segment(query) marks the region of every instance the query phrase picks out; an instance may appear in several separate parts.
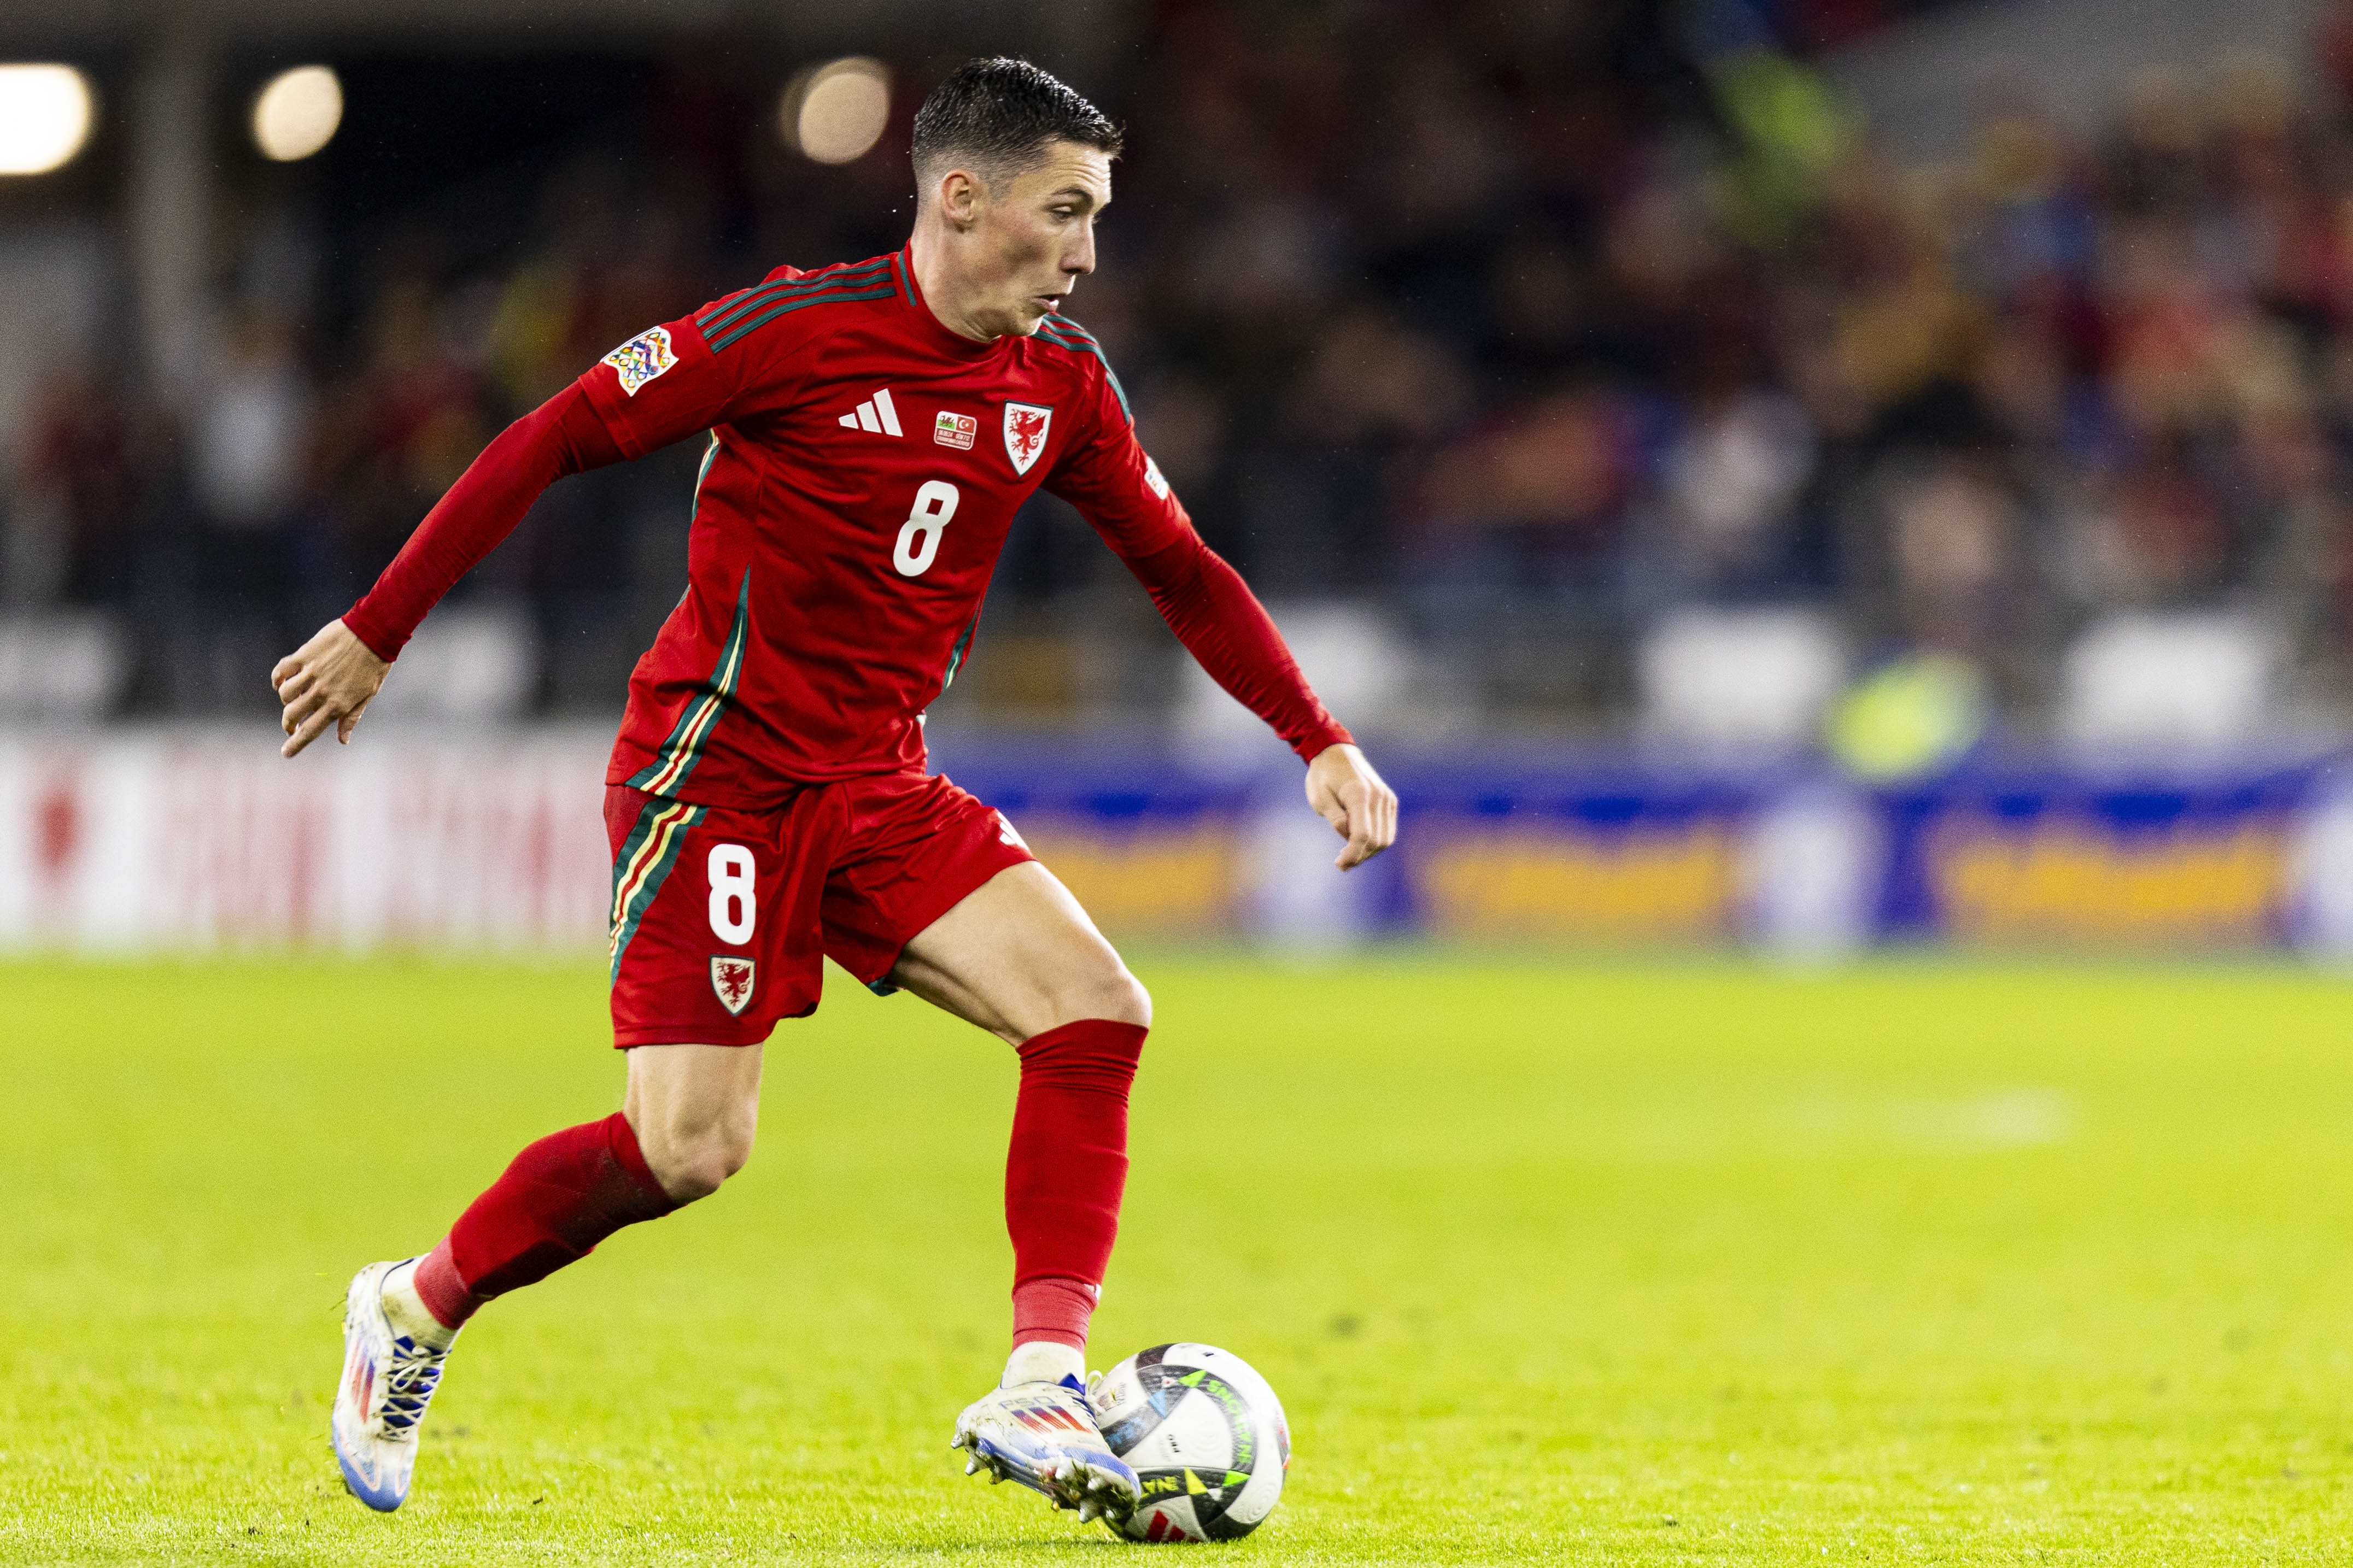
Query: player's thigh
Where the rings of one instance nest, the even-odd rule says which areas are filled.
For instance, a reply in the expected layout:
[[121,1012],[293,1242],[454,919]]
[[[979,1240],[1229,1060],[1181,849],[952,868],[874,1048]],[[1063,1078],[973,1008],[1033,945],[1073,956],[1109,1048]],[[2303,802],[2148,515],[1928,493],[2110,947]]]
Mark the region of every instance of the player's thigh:
[[1033,860],[1007,867],[907,942],[891,975],[892,983],[1015,1044],[1080,1018],[1106,1018],[1142,1025],[1150,1024],[1149,996],[1071,894],[1044,866]]

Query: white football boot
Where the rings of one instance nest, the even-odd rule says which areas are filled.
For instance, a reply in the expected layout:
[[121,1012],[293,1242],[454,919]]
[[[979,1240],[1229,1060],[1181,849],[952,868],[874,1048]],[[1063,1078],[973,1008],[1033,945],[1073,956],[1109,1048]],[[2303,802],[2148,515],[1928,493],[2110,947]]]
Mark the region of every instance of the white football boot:
[[1078,1510],[1082,1522],[1101,1516],[1122,1520],[1141,1503],[1141,1487],[1134,1468],[1113,1453],[1101,1433],[1084,1387],[1073,1375],[1057,1381],[1026,1381],[1000,1386],[966,1407],[957,1419],[951,1447],[966,1450],[966,1475],[987,1470],[993,1483],[1009,1479],[1046,1495],[1059,1509]]
[[344,1326],[345,1359],[330,1424],[333,1449],[348,1490],[368,1507],[385,1512],[398,1508],[408,1493],[418,1447],[418,1427],[439,1381],[448,1352],[398,1331],[387,1318],[383,1301],[385,1276],[408,1259],[374,1263],[359,1271],[348,1289]]

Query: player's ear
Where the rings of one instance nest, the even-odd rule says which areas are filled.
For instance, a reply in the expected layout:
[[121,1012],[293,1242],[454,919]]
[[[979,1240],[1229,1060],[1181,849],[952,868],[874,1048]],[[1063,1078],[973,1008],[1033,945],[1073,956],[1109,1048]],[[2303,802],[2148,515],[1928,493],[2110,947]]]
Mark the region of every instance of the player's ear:
[[985,200],[985,192],[974,175],[962,169],[952,169],[942,176],[937,191],[944,216],[958,229],[968,227],[976,221],[979,208]]

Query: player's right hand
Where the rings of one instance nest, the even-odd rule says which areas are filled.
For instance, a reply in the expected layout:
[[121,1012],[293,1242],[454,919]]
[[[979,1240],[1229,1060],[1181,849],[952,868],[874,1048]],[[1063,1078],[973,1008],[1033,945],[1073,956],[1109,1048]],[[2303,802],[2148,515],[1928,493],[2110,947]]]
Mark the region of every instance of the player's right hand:
[[279,662],[271,673],[271,682],[283,706],[280,727],[289,737],[280,754],[290,759],[333,724],[340,742],[347,744],[364,709],[383,685],[391,665],[373,653],[339,618],[327,624],[300,648]]
[[1309,765],[1305,784],[1308,803],[1347,843],[1335,862],[1339,869],[1346,871],[1382,852],[1395,842],[1398,829],[1398,797],[1356,745],[1344,742],[1325,747]]

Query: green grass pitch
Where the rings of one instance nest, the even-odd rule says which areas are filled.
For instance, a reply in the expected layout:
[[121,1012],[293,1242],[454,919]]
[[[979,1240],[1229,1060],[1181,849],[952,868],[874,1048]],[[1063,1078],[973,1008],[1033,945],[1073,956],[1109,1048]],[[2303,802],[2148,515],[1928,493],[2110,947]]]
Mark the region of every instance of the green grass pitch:
[[358,1264],[423,1248],[522,1142],[617,1103],[596,964],[280,963],[0,966],[0,1562],[279,1563],[1121,1562],[1153,1550],[1286,1563],[2258,1563],[2353,1561],[2353,1128],[2347,984],[2278,967],[2078,970],[1915,964],[1809,975],[1705,964],[1567,967],[1401,952],[1306,970],[1204,956],[1139,960],[1161,1015],[1135,1096],[1134,1173],[1093,1360],[1173,1337],[1210,1340],[1251,1359],[1285,1395],[1298,1448],[1282,1508],[1249,1542],[1206,1549],[1128,1547],[1018,1491],[965,1479],[944,1445],[954,1413],[997,1371],[1007,1316],[1000,1160],[1016,1078],[1009,1051],[908,997],[875,1001],[837,975],[824,1012],[771,1042],[760,1152],[726,1192],[485,1311],[453,1359],[406,1509],[377,1518],[342,1495],[323,1436],[343,1282]]

